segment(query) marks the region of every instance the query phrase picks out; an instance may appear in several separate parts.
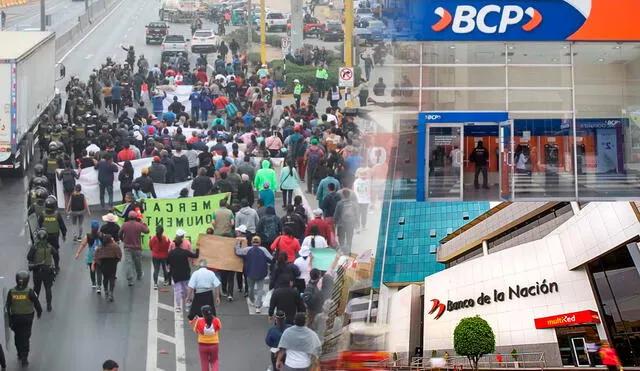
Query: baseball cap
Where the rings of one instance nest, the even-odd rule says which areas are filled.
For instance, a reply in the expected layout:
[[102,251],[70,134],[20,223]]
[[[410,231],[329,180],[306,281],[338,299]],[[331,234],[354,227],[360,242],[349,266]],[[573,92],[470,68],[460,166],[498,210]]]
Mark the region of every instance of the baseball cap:
[[91,223],[91,228],[96,229],[100,227],[100,222],[97,220],[93,220]]
[[299,251],[299,255],[302,257],[308,257],[310,254],[311,253],[309,248],[308,247],[304,247]]
[[176,236],[184,237],[186,233],[183,229],[180,229],[176,230]]
[[319,208],[313,210],[313,214],[316,216],[322,216],[323,214],[323,210]]
[[312,140],[311,138],[311,144],[316,145],[320,142],[319,141],[317,138],[313,138]]
[[260,244],[261,242],[261,238],[258,236],[253,236],[251,240],[252,243],[256,243]]
[[153,158],[153,162],[158,162],[160,161],[160,157],[158,156],[154,156]]

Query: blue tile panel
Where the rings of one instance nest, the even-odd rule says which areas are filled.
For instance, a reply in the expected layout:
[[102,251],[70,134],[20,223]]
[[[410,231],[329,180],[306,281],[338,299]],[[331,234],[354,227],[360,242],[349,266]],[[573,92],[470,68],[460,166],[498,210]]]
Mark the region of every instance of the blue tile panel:
[[[440,240],[446,236],[448,228],[452,228],[454,231],[483,213],[489,209],[489,202],[417,202],[413,200],[395,200],[390,203],[390,192],[386,192],[383,206],[380,230],[378,240],[373,278],[373,288],[379,288],[382,269],[383,256],[386,242],[386,257],[384,271],[384,283],[397,283],[422,281],[427,276],[445,269],[443,264],[436,261],[436,254],[428,253],[432,245],[438,246]],[[430,237],[430,229],[436,229],[436,237]],[[398,220],[403,216],[406,224],[400,225]],[[404,233],[404,239],[398,240],[398,232]],[[469,219],[463,220],[464,211],[468,213]],[[390,226],[387,231],[387,221]]]

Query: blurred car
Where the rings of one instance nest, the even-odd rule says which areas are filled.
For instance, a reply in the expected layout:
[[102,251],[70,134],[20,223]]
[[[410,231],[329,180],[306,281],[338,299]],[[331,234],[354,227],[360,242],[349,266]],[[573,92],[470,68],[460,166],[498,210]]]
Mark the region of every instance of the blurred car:
[[344,41],[344,31],[341,23],[335,22],[328,22],[325,26],[324,31],[321,37],[323,41],[333,41],[331,40],[340,41]]
[[356,8],[354,11],[354,17],[356,21],[367,20],[372,19],[374,18],[374,14],[371,8]]
[[192,53],[203,53],[201,54],[213,53],[217,51],[219,43],[218,38],[212,30],[197,30],[193,35],[191,41],[191,49]]
[[145,38],[146,44],[151,44],[152,42],[156,43],[161,44],[164,38],[168,33],[169,28],[166,22],[150,22],[146,27],[146,36]]
[[366,45],[376,43],[384,40],[387,29],[385,25],[382,21],[374,20],[370,20],[368,21],[363,21],[359,22],[358,27],[354,28],[354,33],[357,37],[360,45]]

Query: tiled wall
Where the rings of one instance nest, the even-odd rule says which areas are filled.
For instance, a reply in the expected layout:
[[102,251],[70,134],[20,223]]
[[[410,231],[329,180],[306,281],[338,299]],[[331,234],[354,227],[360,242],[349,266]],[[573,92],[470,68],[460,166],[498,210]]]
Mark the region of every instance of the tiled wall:
[[[429,252],[439,245],[439,241],[447,235],[448,231],[454,231],[475,218],[489,209],[489,202],[436,202],[394,201],[389,209],[389,193],[386,193],[384,202],[377,248],[373,282],[373,288],[379,288],[385,244],[387,251],[384,272],[384,283],[416,282],[421,281],[427,276],[444,269],[444,265],[436,261],[436,254]],[[436,236],[431,238],[430,233],[433,228],[436,232]],[[465,212],[469,214],[469,219],[464,221],[463,216]],[[403,216],[406,224],[400,225],[399,220]],[[397,237],[402,232],[402,240]],[[387,234],[387,223],[389,219],[389,226]]]

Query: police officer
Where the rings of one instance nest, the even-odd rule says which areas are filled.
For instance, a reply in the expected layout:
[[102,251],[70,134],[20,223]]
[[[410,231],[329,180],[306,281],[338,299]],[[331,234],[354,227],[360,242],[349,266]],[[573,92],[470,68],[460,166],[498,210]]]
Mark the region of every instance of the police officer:
[[62,147],[57,141],[52,140],[49,145],[49,151],[48,151],[45,163],[45,173],[50,185],[49,189],[51,193],[55,193],[56,189],[56,170],[61,167],[59,165],[60,152]]
[[38,217],[44,213],[45,209],[45,202],[47,198],[50,194],[46,188],[42,187],[37,187],[31,192],[30,197],[31,201],[29,206],[27,215],[33,214],[35,213]]
[[[29,185],[29,192],[32,193],[36,189],[40,187],[47,189],[47,191],[51,192],[51,185],[48,178],[44,175],[44,166],[39,163],[34,166],[34,175],[31,179]],[[28,206],[32,205],[29,200]]]
[[48,241],[58,252],[60,247],[59,240],[61,234],[63,241],[66,241],[66,237],[67,229],[63,217],[57,210],[57,199],[51,195],[45,200],[45,211],[42,215],[38,217],[38,227],[44,229],[47,233],[48,237],[47,238]]
[[43,229],[39,229],[36,233],[36,242],[31,247],[28,253],[27,258],[29,264],[29,268],[33,273],[33,287],[36,294],[39,295],[42,284],[44,284],[46,296],[47,308],[49,312],[52,310],[52,287],[59,264],[59,255],[57,250],[52,247],[48,240],[48,233]]
[[5,307],[9,316],[9,326],[14,333],[15,343],[19,359],[24,367],[28,365],[29,345],[34,314],[34,311],[39,319],[42,313],[42,309],[37,295],[33,290],[28,287],[29,275],[28,271],[19,271],[16,275],[16,287],[10,289],[6,301]]

